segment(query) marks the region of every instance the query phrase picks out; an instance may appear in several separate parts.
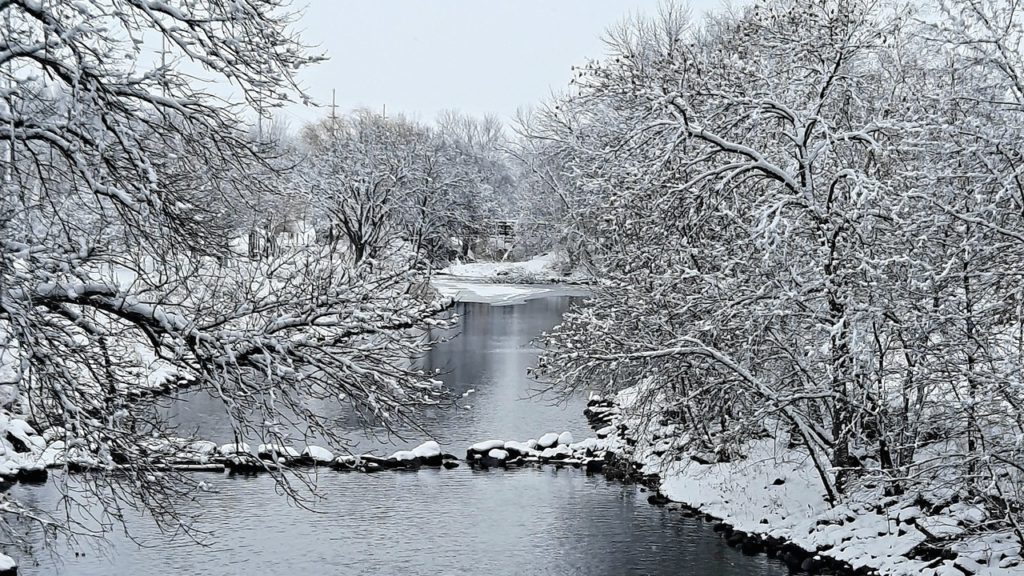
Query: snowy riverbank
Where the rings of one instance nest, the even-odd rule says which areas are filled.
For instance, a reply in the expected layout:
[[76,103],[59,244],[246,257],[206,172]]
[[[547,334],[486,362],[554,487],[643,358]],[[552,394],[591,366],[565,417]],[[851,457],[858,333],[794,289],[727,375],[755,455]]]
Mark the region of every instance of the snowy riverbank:
[[520,304],[532,299],[556,296],[585,296],[589,291],[581,285],[584,279],[577,275],[564,276],[557,271],[557,260],[554,255],[549,253],[524,262],[479,262],[463,264],[454,264],[437,272],[430,284],[443,296],[451,298],[458,302],[506,305]]
[[585,296],[589,293],[584,287],[558,284],[532,285],[520,284],[510,285],[487,282],[478,280],[439,276],[432,279],[431,284],[443,297],[451,298],[457,302],[488,304],[499,306],[522,304],[529,300],[548,297],[567,296]]
[[522,261],[484,261],[465,263],[457,262],[437,272],[438,275],[481,282],[491,282],[505,284],[588,284],[594,281],[594,277],[579,269],[568,270],[565,256],[550,252]]
[[771,438],[748,443],[744,457],[727,462],[710,463],[696,454],[687,459],[668,457],[679,434],[666,420],[645,421],[631,415],[630,405],[638,399],[634,390],[625,390],[613,402],[595,398],[587,412],[593,425],[609,436],[608,449],[631,462],[640,475],[650,478],[666,500],[676,502],[721,520],[720,529],[736,546],[750,540],[749,551],[765,551],[766,544],[792,567],[826,574],[842,564],[856,573],[896,576],[949,576],[953,575],[1004,576],[1024,573],[1024,559],[1014,534],[1009,528],[992,529],[985,509],[961,499],[955,491],[938,487],[934,490],[887,497],[880,487],[867,484],[847,496],[841,504],[830,507],[808,456]]
[[566,281],[566,277],[559,273],[557,269],[558,265],[556,256],[551,253],[536,256],[527,261],[517,262],[510,261],[457,263],[439,271],[438,275],[481,281],[489,281],[507,284],[518,284],[522,283],[533,284],[554,283]]

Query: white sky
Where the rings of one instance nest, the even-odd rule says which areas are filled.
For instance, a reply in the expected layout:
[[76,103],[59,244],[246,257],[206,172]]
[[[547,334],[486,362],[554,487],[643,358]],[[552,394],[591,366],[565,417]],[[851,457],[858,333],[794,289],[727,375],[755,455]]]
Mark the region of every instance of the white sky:
[[[313,99],[329,105],[332,88],[336,90],[339,112],[362,106],[405,113],[427,122],[449,107],[476,115],[491,113],[510,119],[519,107],[533,104],[567,85],[571,75],[570,66],[604,54],[601,38],[605,29],[632,12],[655,14],[660,0],[296,0],[299,6],[306,2],[306,10],[296,27],[306,43],[318,45],[331,59],[302,72],[300,77]],[[293,104],[282,114],[294,127],[328,113],[328,109],[309,109]],[[694,15],[720,7],[720,0],[689,0]]]

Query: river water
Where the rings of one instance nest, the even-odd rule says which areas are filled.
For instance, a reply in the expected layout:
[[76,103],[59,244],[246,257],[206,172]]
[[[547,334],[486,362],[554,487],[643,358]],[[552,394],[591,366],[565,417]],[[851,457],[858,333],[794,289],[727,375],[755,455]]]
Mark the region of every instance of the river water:
[[[102,552],[89,545],[56,545],[55,555],[44,553],[29,557],[16,550],[7,551],[21,560],[20,574],[57,574],[81,576],[201,574],[206,575],[547,575],[614,576],[627,575],[772,576],[786,573],[782,565],[763,557],[747,557],[728,547],[705,523],[648,505],[640,490],[574,469],[535,469],[474,471],[463,466],[457,469],[369,474],[322,472],[316,482],[323,497],[308,510],[277,494],[271,477],[205,473],[204,478],[210,490],[180,504],[182,511],[199,519],[199,527],[209,532],[203,545],[159,532],[151,521],[129,513],[126,522],[131,537],[115,530]],[[461,456],[469,444],[490,438],[527,440],[549,431],[570,431],[579,439],[589,434],[582,412],[585,402],[580,396],[559,402],[537,397],[525,370],[537,358],[531,340],[556,324],[570,303],[569,297],[549,297],[511,306],[460,303],[461,335],[437,346],[425,360],[428,367],[442,369],[441,378],[459,400],[459,407],[424,414],[424,427],[448,451]],[[216,402],[191,393],[171,407],[171,418],[218,442],[229,442],[228,431],[218,425]],[[15,487],[17,497],[48,510],[60,505],[60,493],[54,480],[42,487]],[[381,438],[369,438],[353,423],[354,447],[388,452],[418,444],[422,437],[398,439],[389,447]]]

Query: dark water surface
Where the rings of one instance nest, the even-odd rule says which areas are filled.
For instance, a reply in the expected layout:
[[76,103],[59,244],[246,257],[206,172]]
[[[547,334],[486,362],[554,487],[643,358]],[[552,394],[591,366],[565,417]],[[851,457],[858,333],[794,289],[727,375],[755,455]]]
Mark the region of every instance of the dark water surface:
[[[279,495],[268,475],[248,477],[209,473],[202,476],[211,489],[180,505],[185,514],[198,516],[202,528],[211,532],[205,547],[160,533],[150,521],[129,513],[127,524],[138,544],[116,531],[103,555],[88,546],[57,548],[63,563],[44,553],[33,560],[10,550],[22,560],[21,574],[60,574],[80,576],[201,574],[205,576],[234,575],[578,575],[595,576],[644,575],[771,576],[785,574],[784,567],[763,557],[746,557],[726,546],[706,524],[646,504],[646,493],[573,469],[538,469],[475,471],[465,468],[367,474],[321,472],[317,483],[324,498],[307,511]],[[458,397],[471,388],[477,391],[458,402],[471,407],[426,413],[424,427],[449,451],[461,455],[469,443],[492,438],[524,440],[547,432],[569,430],[579,439],[589,435],[582,413],[582,397],[557,404],[533,397],[525,371],[537,356],[529,341],[558,322],[570,301],[556,296],[513,306],[461,305],[462,335],[435,348],[426,365],[443,369],[442,379]],[[229,431],[217,425],[217,403],[194,393],[173,408],[172,416],[183,425],[200,428],[202,435],[218,442],[230,442]],[[56,508],[60,495],[53,482],[42,487],[16,487],[17,496],[44,508]],[[396,450],[377,439],[356,439],[356,449]],[[398,442],[398,447],[414,446],[421,437]],[[362,435],[353,421],[353,434]]]
[[[533,364],[538,352],[532,341],[559,321],[571,301],[570,297],[548,297],[517,305],[459,304],[455,307],[460,319],[458,330],[431,336],[446,339],[419,362],[427,373],[438,371],[437,376],[455,399],[455,405],[429,410],[417,416],[425,431],[399,430],[401,437],[389,437],[384,429],[373,429],[368,436],[362,423],[354,418],[340,418],[352,446],[345,447],[355,453],[372,450],[385,456],[399,449],[414,447],[429,436],[438,441],[444,449],[461,457],[469,445],[487,439],[526,440],[551,432],[570,431],[578,439],[592,435],[582,415],[586,401],[582,394],[569,399],[538,395],[539,384],[527,378],[526,369]],[[185,392],[168,410],[169,419],[186,432],[198,431],[198,436],[219,443],[233,442],[232,431],[224,418],[221,402],[205,393]],[[254,449],[260,440],[245,438]],[[297,439],[293,444],[301,449],[303,442]]]

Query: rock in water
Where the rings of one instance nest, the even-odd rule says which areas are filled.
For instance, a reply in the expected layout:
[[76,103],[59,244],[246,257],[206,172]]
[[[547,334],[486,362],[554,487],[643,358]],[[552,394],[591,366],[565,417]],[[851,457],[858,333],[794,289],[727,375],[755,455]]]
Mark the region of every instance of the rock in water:
[[215,443],[208,441],[198,440],[191,443],[187,448],[188,451],[204,457],[214,454],[217,450],[217,446]]
[[224,444],[219,449],[220,455],[228,456],[238,454],[251,454],[251,449],[249,445],[245,443],[238,443],[236,444]]
[[491,440],[487,441],[479,442],[469,447],[472,452],[485,453],[492,449],[500,449],[504,447],[505,441],[501,440]]
[[345,456],[340,456],[334,460],[332,465],[335,470],[344,471],[350,471],[357,470],[361,464],[361,460],[354,456],[347,455]]
[[391,455],[390,459],[399,461],[401,462],[415,460],[416,456],[414,452],[410,451],[397,451]]
[[442,465],[443,456],[440,445],[434,441],[428,441],[423,443],[411,451],[420,460],[423,465],[430,466],[438,466]]
[[324,448],[317,446],[307,446],[302,453],[302,458],[317,464],[325,464],[333,462],[335,458],[332,452]]
[[257,454],[259,458],[267,460],[276,461],[280,460],[289,461],[295,460],[300,458],[300,454],[292,447],[274,444],[260,444],[257,450]]
[[424,458],[436,456],[441,456],[441,449],[439,444],[435,441],[426,441],[412,451],[415,456],[420,458]]
[[558,443],[559,439],[559,434],[553,433],[548,433],[540,437],[540,438],[537,442],[537,447],[541,449],[545,449],[554,446]]

